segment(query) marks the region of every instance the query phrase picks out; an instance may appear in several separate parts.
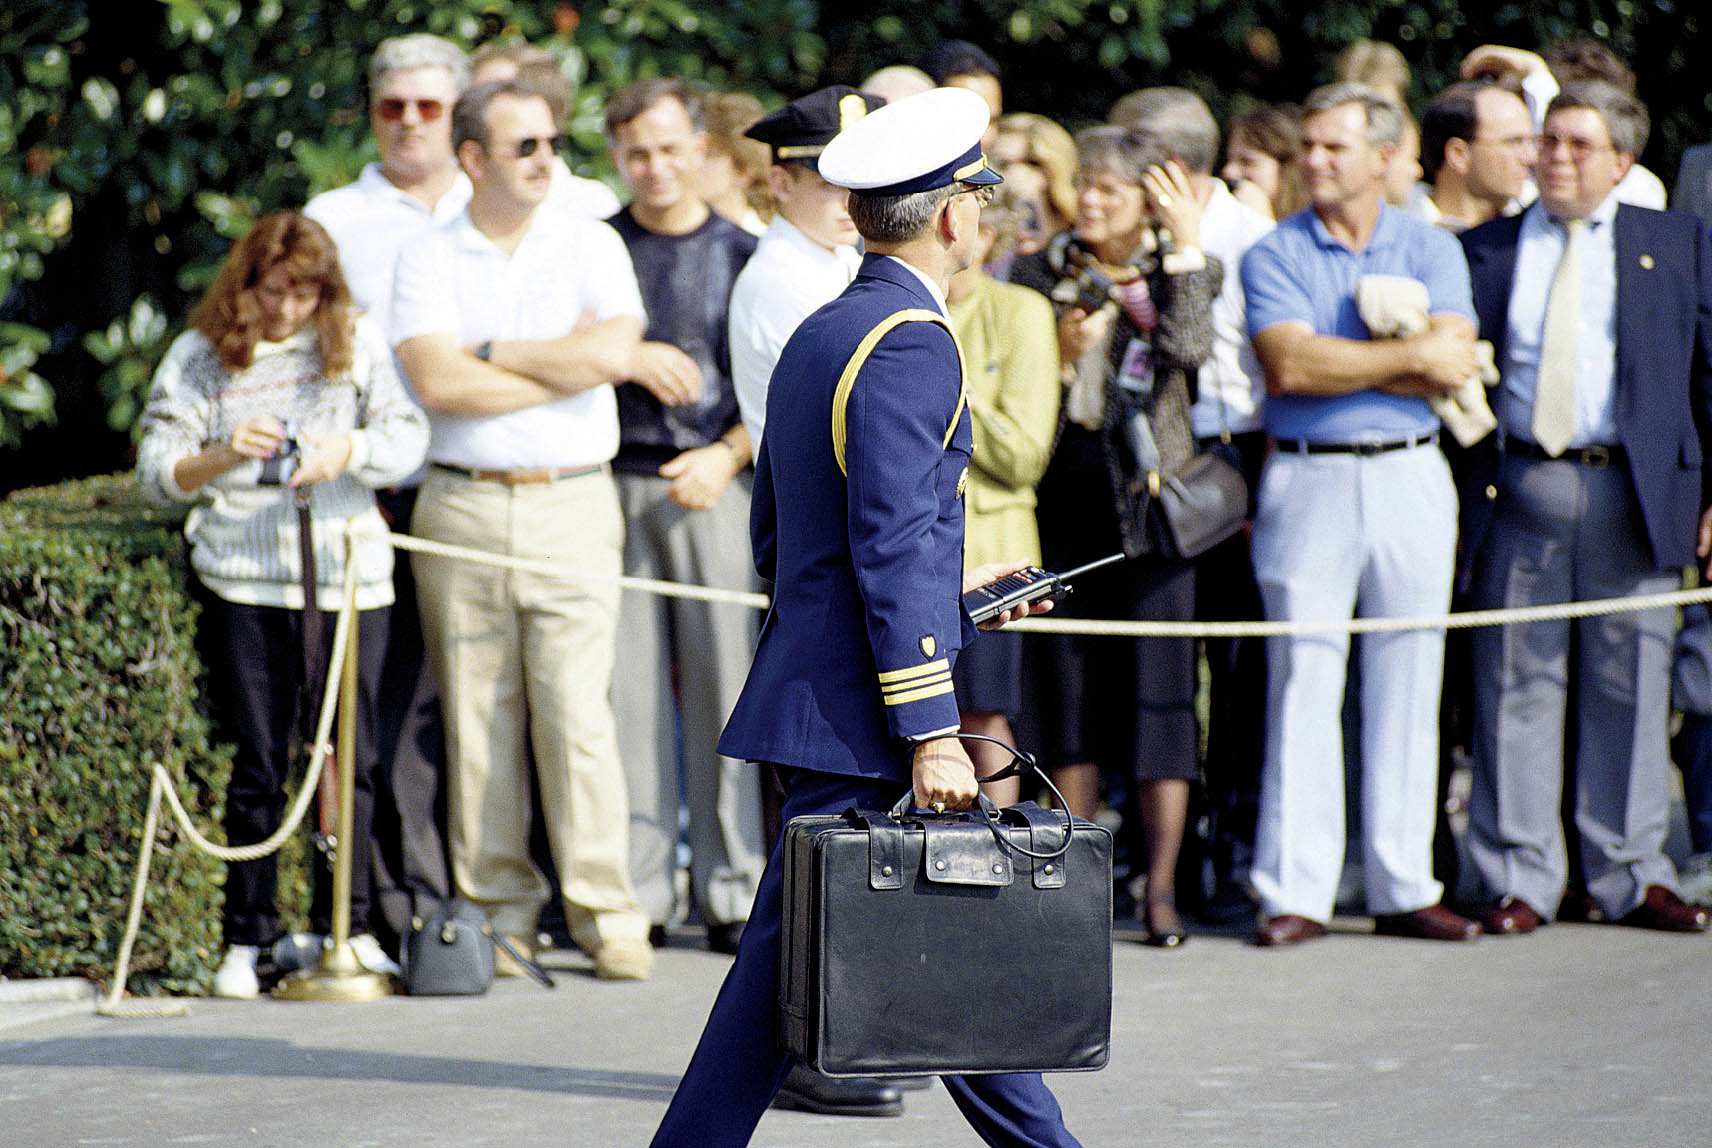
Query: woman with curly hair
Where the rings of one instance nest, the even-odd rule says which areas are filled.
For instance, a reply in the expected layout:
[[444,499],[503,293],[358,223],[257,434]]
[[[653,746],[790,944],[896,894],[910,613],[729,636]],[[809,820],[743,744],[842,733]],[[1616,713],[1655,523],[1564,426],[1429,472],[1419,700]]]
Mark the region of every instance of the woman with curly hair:
[[[404,392],[383,337],[369,319],[355,315],[333,242],[321,226],[295,211],[264,216],[236,246],[156,372],[144,419],[137,474],[143,489],[162,501],[198,502],[185,522],[216,720],[237,751],[225,800],[227,841],[234,846],[265,840],[283,820],[292,734],[318,705],[325,667],[304,652],[328,649],[345,578],[347,527],[364,533],[357,551],[360,673],[352,851],[352,921],[367,921],[369,827],[375,762],[374,708],[391,602],[393,553],[372,490],[397,483],[421,465],[428,441],[427,419]],[[214,982],[216,995],[244,998],[258,995],[257,958],[280,935],[274,857],[228,865],[223,927],[227,950]],[[318,858],[311,918],[316,932],[329,932],[332,881],[324,860]],[[359,960],[372,972],[397,972],[374,938],[365,932],[351,940]],[[305,601],[304,551],[313,551],[314,600]]]

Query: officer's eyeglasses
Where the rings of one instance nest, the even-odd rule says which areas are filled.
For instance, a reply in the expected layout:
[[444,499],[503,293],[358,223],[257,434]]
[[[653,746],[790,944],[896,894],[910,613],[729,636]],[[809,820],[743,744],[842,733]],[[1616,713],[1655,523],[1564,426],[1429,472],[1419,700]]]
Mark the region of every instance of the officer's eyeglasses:
[[446,106],[443,101],[435,99],[382,98],[375,103],[376,111],[381,119],[388,122],[397,122],[403,119],[407,109],[413,105],[421,122],[432,122],[440,119],[445,112]]
[[952,198],[961,195],[968,194],[973,196],[978,206],[984,207],[992,203],[995,196],[995,191],[993,185],[972,185],[964,184],[958,191],[954,192]]

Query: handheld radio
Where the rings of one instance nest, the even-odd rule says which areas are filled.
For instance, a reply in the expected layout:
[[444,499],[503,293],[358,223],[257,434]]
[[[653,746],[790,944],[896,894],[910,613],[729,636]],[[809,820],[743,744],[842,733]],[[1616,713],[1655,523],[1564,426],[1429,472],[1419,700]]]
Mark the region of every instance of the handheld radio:
[[966,593],[961,597],[965,608],[976,625],[996,618],[1012,607],[1045,599],[1058,600],[1071,592],[1070,579],[1104,566],[1123,560],[1127,556],[1120,552],[1060,574],[1051,573],[1038,567],[1029,567]]

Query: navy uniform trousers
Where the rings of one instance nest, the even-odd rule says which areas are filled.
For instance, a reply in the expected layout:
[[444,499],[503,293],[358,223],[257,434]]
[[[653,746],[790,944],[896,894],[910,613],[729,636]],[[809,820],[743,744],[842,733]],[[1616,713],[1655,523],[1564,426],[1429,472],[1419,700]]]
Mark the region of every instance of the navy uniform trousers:
[[[700,1041],[652,1144],[656,1148],[740,1148],[748,1143],[792,1063],[777,1040],[782,911],[783,857],[781,840],[772,850],[734,963],[719,993]],[[982,1140],[995,1148],[1071,1148],[1080,1144],[1064,1126],[1061,1109],[1039,1074],[997,1074],[941,1077],[957,1106]],[[782,817],[837,814],[850,807],[889,809],[902,791],[898,782],[788,768],[780,770],[788,791]],[[954,1017],[966,1002],[923,1000],[916,1005]]]

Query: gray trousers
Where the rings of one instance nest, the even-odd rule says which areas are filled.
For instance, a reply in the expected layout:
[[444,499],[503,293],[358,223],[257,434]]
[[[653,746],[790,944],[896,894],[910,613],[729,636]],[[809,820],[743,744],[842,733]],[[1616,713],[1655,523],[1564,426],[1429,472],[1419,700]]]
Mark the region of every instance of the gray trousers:
[[[626,591],[620,605],[618,661],[613,681],[613,700],[629,794],[631,878],[643,909],[655,925],[672,919],[680,805],[688,807],[692,894],[709,924],[737,923],[748,918],[766,858],[763,850],[759,767],[718,755],[714,747],[748,673],[758,626],[758,613],[743,606],[673,599]],[[749,488],[746,474],[732,483],[712,509],[691,512],[670,501],[664,478],[620,473],[616,476],[627,529],[623,566],[628,575],[737,589],[751,589],[756,581],[749,548]]]
[[[1255,570],[1269,620],[1297,621],[1442,614],[1449,606],[1453,572],[1457,500],[1446,462],[1437,447],[1425,446],[1377,455],[1274,453],[1263,471],[1254,534]],[[1347,633],[1269,638],[1265,755],[1252,882],[1267,916],[1291,914],[1325,922],[1332,912],[1345,851],[1345,805],[1342,709],[1349,649]],[[1364,864],[1368,909],[1382,915],[1412,911],[1438,903],[1443,889],[1431,876],[1444,633],[1431,630],[1369,635],[1360,643]]]
[[[1550,920],[1567,888],[1568,860],[1562,823],[1562,790],[1571,728],[1574,732],[1573,811],[1587,889],[1608,916],[1622,916],[1639,905],[1649,884],[1676,889],[1675,869],[1664,854],[1669,812],[1668,736],[1675,611],[1664,610],[1475,630],[1474,785],[1471,801],[1471,855],[1486,895],[1518,898]],[[1595,469],[1573,462],[1507,458],[1502,468],[1495,518],[1475,575],[1473,598],[1477,608],[1509,607],[1672,591],[1681,586],[1678,572],[1658,570],[1651,559],[1630,477],[1623,466]]]

